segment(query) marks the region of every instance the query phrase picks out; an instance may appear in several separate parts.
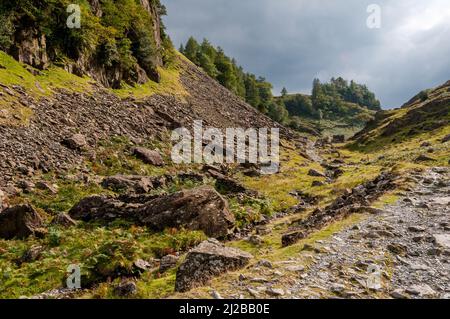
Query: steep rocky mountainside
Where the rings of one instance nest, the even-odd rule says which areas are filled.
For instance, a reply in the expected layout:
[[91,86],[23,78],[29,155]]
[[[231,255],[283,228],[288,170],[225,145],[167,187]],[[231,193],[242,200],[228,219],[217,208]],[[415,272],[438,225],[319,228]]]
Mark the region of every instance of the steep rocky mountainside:
[[[165,94],[155,94],[139,99],[133,97],[121,98],[113,92],[95,84],[88,84],[89,94],[65,90],[59,90],[50,96],[36,97],[21,86],[19,80],[16,85],[8,86],[2,84],[1,100],[5,103],[12,97],[21,107],[17,114],[11,114],[11,109],[4,107],[4,118],[0,117],[0,168],[1,174],[0,185],[5,185],[21,172],[32,170],[47,171],[72,168],[88,157],[96,156],[92,152],[99,142],[110,139],[115,136],[125,137],[137,144],[141,144],[153,139],[167,138],[173,129],[184,126],[190,128],[194,120],[203,120],[204,127],[228,128],[277,127],[281,128],[281,134],[287,137],[293,137],[292,133],[266,117],[221,86],[189,62],[179,57],[179,84],[181,97]],[[85,136],[88,152],[81,152],[66,147],[63,142],[76,133]],[[31,114],[24,125],[14,122],[14,117],[27,112]]]

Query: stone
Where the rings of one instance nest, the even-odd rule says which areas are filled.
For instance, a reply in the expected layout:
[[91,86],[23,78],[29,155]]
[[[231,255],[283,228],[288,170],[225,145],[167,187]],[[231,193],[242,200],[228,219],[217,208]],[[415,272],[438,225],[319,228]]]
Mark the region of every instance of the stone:
[[46,36],[37,29],[31,26],[27,27],[18,28],[16,33],[14,37],[14,42],[13,49],[11,52],[12,56],[18,61],[31,66],[39,70],[43,70],[47,68],[49,64],[49,58],[47,54],[47,49]]
[[36,246],[33,246],[25,252],[18,262],[23,263],[28,263],[36,261],[41,258],[43,251],[45,250],[43,246],[38,245],[34,245]]
[[333,293],[340,294],[344,292],[345,290],[345,286],[341,284],[333,284],[330,289]]
[[142,259],[137,259],[133,264],[134,268],[139,272],[143,272],[147,271],[153,267],[154,265],[154,260],[153,263],[146,261]]
[[107,189],[117,192],[125,191],[132,192],[139,194],[146,193],[153,189],[153,184],[150,178],[145,176],[133,176],[116,175],[107,177],[103,180],[101,186]]
[[427,254],[430,256],[439,256],[443,253],[441,248],[432,248],[427,250]]
[[448,135],[447,135],[440,141],[443,143],[449,142],[450,140],[450,134]]
[[61,226],[65,228],[69,228],[77,225],[77,222],[71,218],[68,214],[64,213],[61,213],[56,216],[53,219],[51,224]]
[[62,144],[69,148],[73,150],[80,150],[84,148],[88,145],[84,135],[80,134],[75,134],[63,140]]
[[248,238],[248,242],[252,244],[253,245],[258,246],[262,244],[263,242],[263,240],[261,236],[257,235],[252,235]]
[[259,292],[256,290],[249,287],[247,287],[247,290],[250,295],[254,298],[259,298]]
[[162,257],[160,261],[160,265],[159,272],[162,273],[163,273],[170,269],[175,268],[178,262],[179,258],[178,256],[171,255],[167,255],[163,257]]
[[58,193],[57,187],[56,187],[53,185],[51,185],[44,181],[39,181],[41,182],[37,182],[35,186],[36,186],[37,189],[43,190],[48,192],[54,195]]
[[214,299],[219,300],[224,299],[220,294],[220,293],[214,290],[211,293],[211,297]]
[[209,166],[205,166],[203,169],[213,178],[216,179],[216,188],[217,188],[228,193],[232,193],[236,194],[249,192],[246,187],[236,180],[221,173],[214,169],[209,168]]
[[136,283],[132,281],[126,280],[124,280],[115,287],[114,290],[115,295],[119,296],[120,297],[128,297],[132,296],[136,294],[138,290]]
[[415,160],[417,162],[424,162],[435,161],[436,159],[431,157],[427,155],[421,154],[423,155],[418,156]]
[[213,278],[229,271],[234,271],[245,267],[253,256],[248,253],[235,248],[227,247],[212,238],[201,243],[200,245],[188,252],[185,260],[179,268],[176,275],[175,291],[180,292],[185,292],[197,287],[204,285]]
[[303,272],[305,269],[305,267],[301,265],[295,265],[293,266],[289,266],[285,268],[287,271],[297,273]]
[[271,296],[278,297],[283,296],[285,295],[285,291],[283,289],[277,288],[271,288],[273,287],[266,289],[266,293]]
[[371,231],[366,233],[365,234],[364,232],[362,237],[366,239],[377,239],[381,237],[381,236],[378,231]]
[[159,151],[157,150],[151,150],[146,148],[140,147],[136,147],[131,150],[132,154],[141,159],[144,163],[156,166],[163,166],[166,164],[165,163]]
[[267,235],[271,233],[271,228],[266,225],[260,225],[255,227],[255,232],[256,230],[257,235],[263,236]]
[[312,183],[312,187],[320,187],[325,185],[325,183],[320,181],[313,181]]
[[300,240],[306,238],[307,234],[306,232],[302,231],[292,231],[294,232],[287,233],[282,235],[282,246],[285,247],[289,246],[294,244]]
[[345,143],[345,135],[333,135],[332,142],[334,144]]
[[424,227],[418,226],[411,226],[407,229],[411,232],[419,233],[424,232],[425,232],[426,229]]
[[408,253],[407,248],[405,245],[401,244],[392,243],[387,246],[387,249],[392,253],[396,255],[403,256],[404,256]]
[[406,290],[407,293],[413,295],[423,297],[432,297],[436,295],[436,293],[429,285],[425,284],[416,284],[408,287]]
[[435,234],[431,237],[433,237],[433,242],[438,246],[442,248],[449,249],[450,249],[450,234]]
[[157,231],[161,231],[167,228],[185,228],[191,230],[203,230],[207,236],[217,238],[228,235],[235,222],[234,216],[229,209],[228,202],[215,190],[207,185],[196,188],[182,191],[167,195],[138,198],[95,196],[88,197],[82,200],[69,211],[69,215],[75,219],[87,222],[95,220],[109,223],[117,219],[127,220],[150,228]]
[[408,299],[408,296],[406,295],[404,290],[402,289],[397,289],[395,290],[390,294],[392,298],[397,299]]
[[14,239],[12,238],[24,239],[32,235],[39,237],[42,237],[46,232],[42,218],[31,205],[19,205],[7,209],[0,213],[0,238],[7,239]]
[[22,192],[28,193],[32,192],[35,188],[35,184],[33,182],[26,180],[22,180],[17,183],[17,185],[18,187],[24,191]]
[[271,262],[267,260],[261,260],[257,262],[256,266],[259,267],[263,267],[271,269],[273,268],[273,266]]
[[310,169],[308,173],[309,176],[318,177],[326,177],[326,175],[324,173],[320,172],[319,171],[314,169]]

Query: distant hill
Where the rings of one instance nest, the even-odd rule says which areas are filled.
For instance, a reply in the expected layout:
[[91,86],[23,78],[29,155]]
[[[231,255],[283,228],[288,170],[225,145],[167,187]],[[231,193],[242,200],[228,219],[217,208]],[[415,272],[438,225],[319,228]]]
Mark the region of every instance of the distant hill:
[[450,125],[450,80],[444,84],[436,88],[423,91],[418,94],[398,109],[382,111],[378,112],[373,120],[360,132],[354,136],[355,143],[359,145],[370,146],[376,148],[388,143],[398,143],[408,139],[411,139],[424,133],[437,132]]
[[370,92],[366,86],[358,84],[353,81],[348,82],[342,78],[332,78],[329,83],[321,83],[318,79],[314,80],[313,87],[311,95],[301,94],[288,94],[287,90],[283,89],[282,96],[275,98],[276,102],[285,107],[288,112],[290,117],[290,121],[289,125],[294,128],[301,123],[308,123],[316,129],[325,135],[340,134],[351,136],[364,127],[366,123],[372,120],[376,112],[381,110],[380,103],[376,98],[374,93]]

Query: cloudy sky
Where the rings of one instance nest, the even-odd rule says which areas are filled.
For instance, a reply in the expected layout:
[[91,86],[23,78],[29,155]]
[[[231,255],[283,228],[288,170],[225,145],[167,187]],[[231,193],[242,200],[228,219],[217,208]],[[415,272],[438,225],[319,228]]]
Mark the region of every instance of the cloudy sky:
[[[274,93],[278,94],[284,85],[290,92],[310,92],[313,78],[317,77],[324,81],[339,76],[366,84],[380,99],[385,108],[398,107],[421,90],[439,85],[450,79],[450,4],[448,0],[243,0],[162,0],[169,12],[164,22],[174,43],[177,47],[191,35],[200,40],[205,37],[214,44],[222,46],[227,54],[234,57],[247,71],[264,76],[274,84]],[[381,29],[371,29],[367,27],[367,20],[370,15],[367,11],[369,4],[378,4],[381,9]]]

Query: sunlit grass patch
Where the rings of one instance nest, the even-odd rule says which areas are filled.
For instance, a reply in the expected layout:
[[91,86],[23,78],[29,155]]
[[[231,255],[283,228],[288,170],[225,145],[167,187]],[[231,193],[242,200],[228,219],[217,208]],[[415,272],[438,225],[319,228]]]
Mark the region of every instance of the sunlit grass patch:
[[139,99],[151,96],[155,94],[166,95],[172,95],[183,101],[189,94],[181,83],[180,75],[181,77],[181,67],[176,64],[165,68],[157,68],[161,78],[160,84],[151,80],[144,84],[139,84],[132,86],[124,84],[123,88],[112,90],[112,92],[120,97],[124,98],[132,96],[133,97]]

